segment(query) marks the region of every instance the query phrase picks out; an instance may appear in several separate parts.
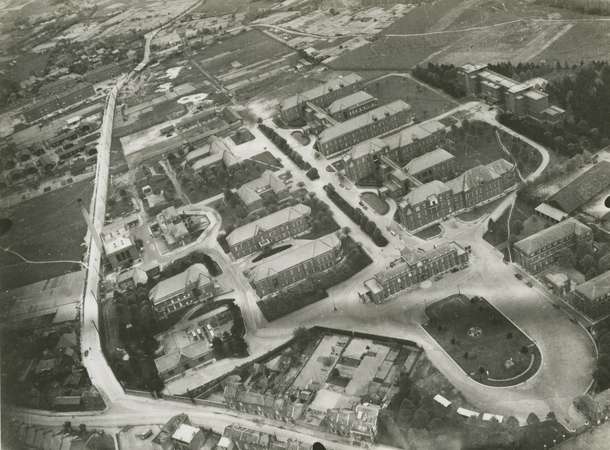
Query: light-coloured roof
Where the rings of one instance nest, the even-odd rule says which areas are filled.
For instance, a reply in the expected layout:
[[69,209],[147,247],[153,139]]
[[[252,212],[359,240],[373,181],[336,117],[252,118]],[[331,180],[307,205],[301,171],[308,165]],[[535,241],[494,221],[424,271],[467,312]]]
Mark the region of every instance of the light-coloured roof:
[[440,394],[436,394],[433,398],[435,401],[445,407],[447,407],[451,405],[453,403]]
[[434,180],[427,183],[421,185],[412,190],[403,198],[403,202],[412,205],[416,205],[428,199],[429,197],[437,195],[451,190],[446,184],[438,180]]
[[470,73],[483,69],[488,66],[485,64],[476,64],[468,63],[461,66],[461,69],[466,73]]
[[532,89],[527,90],[523,95],[533,100],[540,100],[548,96],[549,95],[538,90]]
[[592,301],[610,294],[610,271],[607,271],[577,286],[575,290],[587,299]]
[[249,205],[254,203],[257,201],[261,200],[261,196],[253,189],[246,185],[242,185],[241,187],[237,189],[236,193],[245,205]]
[[446,150],[442,148],[438,148],[413,159],[405,166],[405,168],[409,174],[415,175],[436,165],[449,160],[454,159],[454,156]]
[[451,188],[454,193],[465,192],[473,189],[479,186],[479,185],[488,183],[500,177],[505,173],[514,167],[504,159],[500,159],[486,165],[479,165],[467,170],[457,177],[447,182],[447,186]]
[[398,132],[384,137],[382,139],[391,149],[400,148],[409,145],[418,140],[423,140],[433,135],[444,132],[449,128],[441,122],[434,120],[429,121],[413,125]]
[[331,91],[360,82],[363,79],[358,75],[354,73],[351,73],[344,76],[333,78],[322,84],[304,92],[292,96],[282,101],[279,107],[284,110],[292,108],[299,104],[316,99],[325,95]]
[[374,154],[386,148],[387,148],[387,144],[380,138],[374,137],[374,138],[363,141],[353,146],[349,152],[344,158],[345,160],[354,159],[358,159],[369,154]]
[[266,259],[251,271],[249,277],[251,281],[256,282],[274,275],[297,265],[303,262],[326,253],[335,249],[341,244],[340,240],[334,232],[318,239],[309,242],[289,249]]
[[84,271],[77,271],[6,291],[0,291],[0,302],[3,306],[2,315],[6,314],[8,321],[15,322],[35,317],[56,313],[61,309],[66,308],[64,313],[71,317],[83,293],[84,285]]
[[402,100],[397,100],[381,106],[349,119],[344,122],[334,125],[322,131],[319,136],[319,142],[323,144],[327,142],[350,133],[378,120],[382,120],[388,115],[392,116],[404,111],[409,111],[412,107]]
[[329,105],[327,109],[331,114],[335,114],[353,107],[358,105],[364,103],[371,101],[376,98],[364,91],[358,91],[354,93],[336,100]]
[[540,203],[535,209],[535,211],[556,221],[559,222],[563,220],[568,217],[568,214],[546,203]]
[[192,163],[192,162],[202,158],[207,157],[210,153],[210,146],[211,145],[207,144],[197,149],[192,151],[187,154],[185,159],[187,163]]
[[176,430],[172,436],[172,439],[177,440],[184,443],[190,443],[198,432],[199,432],[199,428],[183,423]]
[[223,160],[223,153],[215,153],[200,159],[197,159],[192,165],[192,169],[196,172],[204,168],[219,162]]
[[210,283],[211,279],[208,271],[204,265],[200,263],[192,265],[184,271],[174,276],[161,281],[154,286],[149,293],[150,300],[155,304],[157,304],[168,296],[185,290],[189,286],[193,286],[196,282],[200,286]]
[[295,220],[300,217],[310,215],[311,210],[308,206],[301,204],[287,207],[254,221],[237,228],[227,236],[227,243],[231,246],[252,238],[261,230],[266,231],[274,228],[282,224]]
[[548,228],[542,230],[515,243],[514,247],[527,255],[529,255],[540,249],[545,247],[550,244],[574,234],[581,235],[591,231],[589,227],[583,224],[574,218],[567,218],[567,219]]

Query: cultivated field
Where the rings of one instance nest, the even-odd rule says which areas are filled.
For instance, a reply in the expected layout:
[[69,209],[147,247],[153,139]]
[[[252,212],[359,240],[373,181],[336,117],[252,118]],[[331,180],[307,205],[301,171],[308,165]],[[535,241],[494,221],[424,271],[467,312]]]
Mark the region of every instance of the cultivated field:
[[[86,232],[86,227],[76,199],[81,198],[88,208],[92,192],[91,181],[84,181],[19,204],[8,210],[0,211],[0,217],[8,217],[14,223],[8,233],[0,237],[0,246],[14,251],[31,260],[47,261],[52,260],[80,260],[83,252],[81,245]],[[0,288],[8,289],[42,280],[75,270],[78,266],[71,264],[28,264],[11,254],[0,252]]]

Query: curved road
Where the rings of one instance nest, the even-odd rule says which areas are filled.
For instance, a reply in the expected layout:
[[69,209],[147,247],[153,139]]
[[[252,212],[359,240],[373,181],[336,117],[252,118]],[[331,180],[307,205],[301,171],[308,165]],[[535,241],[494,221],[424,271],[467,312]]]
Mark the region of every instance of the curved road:
[[[288,336],[297,323],[318,324],[412,339],[420,343],[433,363],[468,400],[483,411],[523,418],[532,411],[543,417],[551,409],[570,428],[580,420],[570,407],[572,399],[586,390],[591,378],[593,360],[589,336],[563,313],[554,309],[545,294],[515,279],[511,267],[504,264],[495,249],[481,239],[486,221],[464,226],[452,221],[445,223],[445,238],[471,244],[473,249],[471,267],[456,274],[450,274],[430,287],[410,291],[383,305],[361,304],[355,292],[367,278],[384,267],[395,251],[391,246],[379,250],[340,210],[332,209],[340,226],[350,226],[352,232],[374,259],[374,263],[349,280],[332,288],[328,298],[267,325],[255,313],[254,296],[241,295],[247,321],[258,339]],[[537,375],[521,385],[509,388],[494,388],[481,385],[466,375],[420,326],[426,303],[454,293],[458,284],[464,293],[482,295],[527,332],[538,345],[543,355],[543,364]],[[154,400],[126,395],[104,358],[97,329],[98,315],[97,292],[101,254],[92,237],[88,235],[87,276],[82,308],[81,337],[82,359],[93,383],[103,395],[108,407],[104,413],[68,414],[48,414],[38,411],[14,411],[15,415],[34,423],[59,425],[73,415],[81,422],[96,426],[162,423],[172,414],[187,412],[196,423],[206,424],[220,432],[229,423],[238,423],[272,432],[283,437],[295,437],[309,443],[315,438],[333,448],[348,448],[341,437],[326,435],[313,437],[311,430],[210,406],[204,408],[165,400]],[[101,133],[95,189],[90,210],[93,223],[99,229],[103,226],[108,178],[109,150],[116,96],[125,79],[118,82],[109,95]],[[269,142],[269,149],[292,170],[296,182],[302,180],[309,190],[324,198],[323,184],[336,181],[333,174],[320,170],[321,179],[315,182],[307,179]],[[488,112],[481,112],[482,103],[472,102],[452,110],[470,110],[476,119],[484,120],[504,129]],[[544,156],[540,167],[531,175],[532,179],[540,175],[548,163],[548,153],[543,147],[519,136],[534,146]],[[313,166],[325,165],[307,153],[306,157]],[[238,274],[232,272],[237,285],[244,285]],[[146,43],[149,49],[153,31]],[[215,242],[215,236],[208,236],[209,242]],[[581,370],[564,370],[575,366]]]

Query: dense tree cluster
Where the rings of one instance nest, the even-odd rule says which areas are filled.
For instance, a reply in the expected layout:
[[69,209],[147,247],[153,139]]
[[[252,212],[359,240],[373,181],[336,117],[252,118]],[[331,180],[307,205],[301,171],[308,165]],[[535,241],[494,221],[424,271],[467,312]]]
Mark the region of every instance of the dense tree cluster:
[[603,15],[605,16],[610,15],[610,3],[605,0],[537,0],[539,3],[556,7],[575,11],[588,14]]
[[422,81],[435,87],[439,88],[456,98],[460,98],[466,95],[464,86],[459,77],[458,70],[454,65],[448,64],[438,64],[428,63],[427,67],[419,66],[415,67],[412,72],[415,77]]
[[352,207],[334,188],[331,184],[326,184],[324,188],[330,200],[334,203],[367,234],[369,235],[375,244],[379,247],[384,247],[388,245],[388,241],[376,224],[372,221],[368,219],[361,209]]
[[597,366],[594,372],[594,378],[596,382],[596,387],[597,391],[602,391],[610,388],[610,319],[606,319],[598,325],[596,336],[598,351],[599,355],[597,361]]
[[263,124],[259,124],[258,127],[261,132],[276,145],[277,148],[281,151],[301,169],[301,170],[308,171],[312,169],[312,166],[302,158],[303,157],[292,148],[283,137],[279,136],[276,131],[269,127]]

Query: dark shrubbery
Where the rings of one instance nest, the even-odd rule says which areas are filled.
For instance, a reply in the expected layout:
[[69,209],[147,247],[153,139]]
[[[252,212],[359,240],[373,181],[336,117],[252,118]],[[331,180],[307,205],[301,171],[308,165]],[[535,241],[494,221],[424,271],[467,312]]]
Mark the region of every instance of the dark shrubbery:
[[308,171],[313,168],[309,163],[303,160],[302,156],[298,153],[289,145],[285,139],[280,136],[271,128],[263,124],[259,124],[258,127],[261,132],[276,145],[277,148],[281,151],[301,169],[301,170]]
[[379,247],[384,247],[388,245],[388,241],[374,222],[368,219],[361,209],[352,207],[341,195],[337,193],[331,184],[326,184],[324,188],[330,200],[334,203],[367,234],[369,235],[375,244]]
[[456,98],[464,97],[466,93],[458,74],[458,68],[452,65],[441,64],[439,65],[428,63],[427,67],[418,66],[414,68],[412,72],[415,77],[422,81],[435,87],[439,88]]

